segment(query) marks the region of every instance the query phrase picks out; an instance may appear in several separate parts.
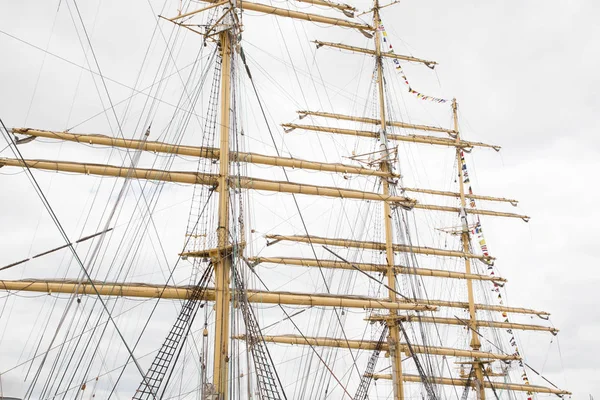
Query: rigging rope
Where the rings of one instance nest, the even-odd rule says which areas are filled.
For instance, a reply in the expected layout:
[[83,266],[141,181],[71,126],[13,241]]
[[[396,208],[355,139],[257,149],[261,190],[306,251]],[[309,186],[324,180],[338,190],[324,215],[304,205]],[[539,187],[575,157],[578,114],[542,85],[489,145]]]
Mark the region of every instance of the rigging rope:
[[397,320],[397,323],[401,330],[404,335],[409,352],[416,366],[422,382],[425,387],[429,400],[437,400],[437,396],[435,392],[432,384],[429,379],[429,376],[425,372],[417,355],[413,350],[411,342],[409,338],[403,325],[401,320]]
[[472,378],[474,372],[474,368],[472,365],[468,376],[466,381],[465,386],[463,393],[461,397],[461,400],[467,400],[468,398],[469,392],[471,388],[471,384]]
[[[295,328],[300,334],[306,343],[312,350],[317,357],[333,377],[340,386],[346,395],[352,400],[352,395],[348,391],[342,383],[337,377],[312,344],[308,340],[291,317],[283,307],[281,304],[278,304],[279,307],[283,312],[288,320],[292,323]],[[256,272],[253,268],[249,268],[268,292],[269,289],[262,279]]]
[[371,356],[368,362],[365,372],[362,377],[361,381],[358,388],[353,400],[366,400],[368,397],[368,390],[371,382],[373,378],[373,373],[376,366],[379,355],[385,341],[389,328],[387,324],[384,324],[384,328],[376,345],[376,347]]
[[211,262],[205,269],[200,279],[185,302],[176,320],[159,351],[156,355],[148,371],[145,375],[133,398],[136,400],[144,400],[157,398],[161,399],[164,395],[176,363],[180,355],[185,343],[198,310],[202,305],[202,299],[207,288],[213,271],[213,266]]
[[[482,371],[485,376],[487,379],[493,392],[496,399],[496,400],[500,400],[499,397],[499,396],[494,386],[494,382],[491,381],[489,376],[485,368],[482,368]],[[484,386],[483,383],[482,381],[482,386]]]
[[[243,48],[240,45],[240,57],[245,67],[245,69],[252,85],[252,87],[256,97],[272,141],[276,151],[277,156],[280,156],[280,152],[278,148],[273,134],[267,120],[266,114],[247,63]],[[294,203],[306,235],[309,239],[309,243],[315,260],[319,260],[310,237],[306,223],[295,195],[296,194],[292,194],[293,201]],[[349,342],[344,329],[337,308],[334,307],[333,310],[342,332],[344,339],[347,343]],[[330,293],[330,289],[320,264],[318,268],[327,292]],[[360,372],[356,363],[356,358],[350,349],[350,355],[351,355],[354,368],[360,377]],[[289,178],[286,169],[282,167],[283,172],[287,182],[289,182]],[[313,348],[319,359],[323,361],[322,357]],[[336,378],[346,393],[348,393],[346,389],[336,377]],[[296,329],[302,334],[295,323],[292,322]],[[332,374],[334,373],[328,368]]]
[[244,321],[246,328],[246,342],[251,351],[257,377],[259,393],[259,398],[266,400],[274,400],[287,399],[284,388],[282,384],[267,346],[253,310],[249,303],[245,286],[243,279],[240,275],[238,267],[234,269],[234,280],[238,293]]
[[[88,34],[84,23],[80,13],[76,2],[74,1],[75,8],[76,8],[79,19],[83,28],[84,33],[93,56],[98,70],[98,75],[100,76],[110,103],[111,105],[111,110],[112,110],[116,120],[117,120],[117,124],[119,128],[119,132],[121,136],[123,136],[122,134],[121,125],[115,111],[113,102],[112,101],[104,80],[104,77],[101,71],[99,66],[98,61],[95,55],[94,50],[91,44],[90,38]],[[150,210],[150,207],[147,202],[144,194],[143,187],[142,190],[140,199],[143,199],[146,204],[148,209]],[[90,360],[88,368],[90,367],[94,357],[96,353],[94,350],[94,354]],[[151,215],[150,217],[149,222],[152,222],[153,227],[156,232],[156,228],[154,225],[154,220],[153,222]],[[79,36],[79,32],[77,32],[77,33],[80,38],[80,42],[83,49],[83,42],[81,41],[81,37]],[[72,14],[71,15],[72,20],[75,25],[75,21]],[[70,8],[68,2],[67,5],[68,8],[70,13]],[[163,250],[163,254],[164,256],[164,251],[160,245],[161,250]],[[114,214],[115,208],[113,208],[113,216]],[[86,56],[86,62],[87,60],[89,65],[89,62]],[[130,157],[131,157],[129,153],[126,154]],[[102,98],[100,98],[101,103],[102,102]],[[103,330],[102,335],[105,334]],[[139,243],[141,244],[141,240]],[[139,245],[138,243],[138,247],[139,249]],[[99,346],[100,342],[98,342]],[[85,48],[84,51],[85,53]],[[94,83],[95,85],[95,80]],[[115,305],[116,307],[116,302]],[[98,348],[97,346],[96,349]]]
[[53,248],[53,249],[40,253],[26,259],[21,260],[7,265],[2,267],[0,267],[0,271],[8,269],[21,264],[29,261],[57,251],[68,247],[69,246],[87,241],[98,236],[109,232],[113,230],[113,228],[109,228],[109,229],[90,235],[81,238],[74,242],[71,242],[67,244]]
[[[476,236],[483,255],[489,256],[489,251],[485,239],[481,223],[479,216],[475,216],[476,222],[469,235],[469,242],[472,236]],[[465,153],[461,148],[460,152],[460,156],[462,164],[462,171],[464,179],[464,183],[468,185],[468,192],[471,196],[473,192],[468,171],[467,164],[465,161]],[[514,354],[520,357],[521,356],[513,330],[509,328],[505,331],[510,335],[509,343],[514,349]],[[527,386],[530,384],[524,362],[521,358],[518,363],[522,370],[521,378]],[[494,286],[492,291],[496,293],[500,305],[504,304],[500,290],[501,285],[496,282],[492,282]],[[486,263],[489,274],[492,276],[496,275],[494,271],[493,263]],[[507,312],[502,312],[501,314],[505,322],[510,323]],[[476,201],[472,197],[469,204],[471,208],[476,209]],[[533,392],[527,390],[528,400],[532,400]],[[468,244],[472,247],[472,242]]]
[[[325,383],[327,386],[324,393],[328,393],[329,385],[331,381],[331,376],[327,376],[326,371],[322,370],[317,372],[314,379],[315,382],[320,381],[319,384],[308,384],[309,377],[313,376],[312,371],[312,356],[304,364],[303,384],[296,386],[296,391],[299,386],[302,393],[297,397],[304,398],[308,395],[306,393],[307,387],[310,392],[307,397],[314,398],[320,389]],[[336,319],[327,319],[326,310],[322,309],[319,313],[318,320],[313,324],[314,330],[318,332],[321,326],[326,323],[328,333],[331,328],[333,331],[333,336],[338,336],[337,332],[340,331],[344,339],[347,340],[347,335],[344,328],[340,314],[335,307],[333,310]],[[289,49],[287,45],[285,35],[283,35],[281,28],[278,24],[286,49],[287,54],[290,60],[290,63],[280,60],[279,61],[283,62],[292,67],[300,91],[305,103],[307,102],[303,87],[298,78],[298,72],[303,72],[297,68],[291,57]],[[336,348],[334,349],[324,349],[320,352],[327,353],[325,357],[332,365],[337,361],[336,354],[341,350]],[[330,292],[331,281],[334,275],[333,271],[329,272],[329,277],[327,280],[319,264],[319,272],[328,292]],[[353,235],[355,232],[355,221],[348,218],[344,202],[341,206],[343,215],[347,220]],[[356,364],[356,357],[352,350],[349,350],[350,357],[352,358],[352,366],[360,378],[361,374]],[[352,291],[350,287],[352,279],[356,279],[355,275],[349,274],[347,280],[346,287],[340,290],[347,292]],[[315,84],[315,80],[312,74],[304,72],[311,79],[315,89],[319,103],[322,109],[321,99]],[[317,135],[317,140],[326,158],[328,157],[323,148],[320,137]],[[339,153],[339,149],[344,147],[342,143],[338,143],[334,148]],[[308,63],[303,48],[302,53],[308,68]],[[352,377],[352,374],[348,374],[348,385]],[[342,309],[341,313],[342,317],[347,312]],[[295,98],[290,98],[294,103],[298,104]],[[282,88],[277,82],[273,82],[277,87]],[[330,213],[330,220],[333,219],[334,213]],[[316,256],[312,244],[310,244],[316,259]],[[257,68],[263,72],[258,62]],[[367,203],[367,208],[371,208],[371,204]],[[256,48],[266,53],[261,47]],[[320,74],[321,74],[317,63],[316,67]],[[270,129],[267,121],[267,126],[272,137]],[[268,73],[265,73],[266,78],[269,79]],[[329,86],[323,82],[323,87]],[[328,95],[329,105],[332,105]],[[366,212],[365,215],[369,215],[372,213]],[[358,229],[358,232],[365,232],[362,230]],[[302,220],[303,218],[302,214],[299,213]],[[304,225],[305,232],[308,234]],[[344,91],[343,88],[338,90]],[[283,93],[289,97],[287,93]],[[337,321],[337,325],[333,324]],[[293,201],[296,201],[295,196]],[[351,93],[355,96],[357,94]],[[338,223],[340,225],[341,219]]]
[[[24,163],[27,175],[35,190],[55,225],[66,243],[71,243],[71,241],[66,233],[48,200],[47,199],[20,151],[17,146],[11,146],[14,155]],[[73,245],[68,245],[77,263],[80,267],[85,277],[94,291],[107,314],[112,325],[119,336],[135,364],[139,372],[143,377],[143,372],[138,362],[124,337],[113,318],[105,302],[102,298],[91,277],[88,270],[83,263]],[[0,124],[6,141],[10,144],[12,139],[11,139],[9,131],[0,117]],[[50,344],[50,347],[55,340],[59,329],[62,324],[61,322]],[[34,386],[30,386],[28,390],[28,395],[30,396]],[[43,359],[46,360],[47,352]],[[39,369],[37,375],[39,377]]]

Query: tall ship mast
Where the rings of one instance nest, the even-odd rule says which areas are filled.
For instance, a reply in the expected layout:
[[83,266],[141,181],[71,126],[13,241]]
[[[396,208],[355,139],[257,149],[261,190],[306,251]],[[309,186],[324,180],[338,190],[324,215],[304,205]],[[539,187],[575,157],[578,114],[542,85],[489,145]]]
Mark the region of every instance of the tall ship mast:
[[[320,0],[301,0],[273,5],[248,1],[168,2],[157,18],[156,40],[165,41],[167,49],[154,69],[155,75],[149,89],[132,88],[146,99],[135,123],[125,121],[130,105],[123,112],[114,105],[77,2],[65,1],[85,46],[89,46],[88,71],[96,71],[113,134],[44,127],[10,127],[8,116],[1,124],[7,144],[0,162],[3,171],[23,171],[62,241],[34,255],[14,254],[1,270],[0,287],[6,300],[35,293],[53,295],[40,309],[20,357],[2,365],[1,377],[17,375],[22,385],[5,394],[25,399],[75,399],[100,398],[229,400],[234,399],[529,399],[571,395],[528,364],[519,345],[519,332],[556,336],[558,330],[548,324],[548,312],[506,305],[504,284],[484,236],[485,222],[497,218],[526,223],[530,217],[507,209],[518,201],[476,192],[473,182],[472,152],[498,152],[498,145],[463,139],[458,99],[438,98],[419,92],[407,76],[407,66],[435,69],[437,62],[396,52],[383,15],[388,5],[375,0],[362,12],[352,5]],[[298,110],[292,122],[274,120],[286,115],[272,94],[285,82],[275,65],[256,64],[254,55],[264,50],[245,39],[262,34],[260,22],[273,18],[281,36],[260,39],[267,42],[284,39],[287,34],[312,41],[318,51],[361,60],[344,65],[367,83],[349,95],[356,106],[349,109],[317,96],[331,90],[327,65],[319,65],[311,79],[317,95],[307,95],[298,104],[315,104]],[[103,209],[102,214],[70,228],[65,226],[52,198],[47,197],[38,170],[101,177],[88,210]],[[54,142],[116,152],[121,162],[62,161],[28,157],[29,149],[42,149]],[[188,213],[165,218],[165,224],[185,215],[185,224],[178,223],[177,253],[169,254],[171,233],[157,225],[159,201],[172,187],[185,189]],[[445,114],[447,125],[415,124],[403,110],[400,92]],[[420,184],[427,170],[413,170],[413,157],[439,157],[445,188]],[[307,37],[291,30],[299,24],[316,24],[332,37],[355,38],[349,42]],[[175,59],[183,47],[197,51],[183,74]],[[161,100],[171,75],[178,77],[176,100]],[[54,256],[60,254],[69,260],[61,275],[50,273]],[[35,262],[42,276],[28,279],[18,269]],[[283,59],[291,71],[287,79],[296,80],[306,70]],[[174,103],[168,112],[158,112],[161,101]],[[283,40],[282,54],[296,50]],[[351,41],[367,39],[363,48]]]

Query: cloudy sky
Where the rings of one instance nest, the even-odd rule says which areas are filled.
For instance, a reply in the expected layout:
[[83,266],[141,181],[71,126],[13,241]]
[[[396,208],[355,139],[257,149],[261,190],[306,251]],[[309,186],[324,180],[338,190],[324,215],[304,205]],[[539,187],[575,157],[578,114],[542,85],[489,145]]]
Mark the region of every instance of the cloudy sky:
[[[600,220],[596,174],[600,171],[600,140],[597,136],[599,99],[593,94],[600,88],[599,71],[600,5],[592,1],[546,2],[531,0],[493,2],[428,0],[424,2],[405,0],[383,11],[383,21],[397,51],[439,62],[435,72],[414,64],[404,67],[414,87],[424,93],[459,100],[461,130],[466,139],[502,145],[501,153],[484,150],[472,153],[467,160],[474,171],[476,192],[519,199],[518,212],[532,216],[528,224],[513,220],[485,220],[487,242],[498,259],[497,268],[509,282],[506,287],[507,304],[549,311],[560,335],[520,335],[521,347],[531,365],[561,387],[572,391],[576,399],[600,395],[597,363],[600,316],[596,295],[600,280],[594,243]],[[174,30],[165,23],[155,32],[157,13],[174,14],[178,1],[101,1],[79,6],[107,87],[85,69],[98,70],[82,32],[72,0],[45,2],[0,0],[0,118],[10,127],[22,126],[95,133],[118,134],[115,115],[107,112],[87,121],[110,104],[120,102],[117,112],[127,137],[139,137],[153,119],[152,140],[177,138],[166,126],[174,108],[153,102],[155,110],[144,109],[144,96],[120,104],[132,94],[131,87],[141,90],[157,79],[166,38]],[[294,120],[299,107],[365,115],[372,110],[368,96],[372,63],[368,57],[354,57],[325,49],[315,50],[308,40],[342,41],[359,46],[370,46],[369,40],[354,32],[245,13],[244,45],[280,149],[297,157],[340,162],[361,144],[331,138],[300,133],[285,136],[277,124]],[[62,244],[24,174],[3,167],[0,219],[1,266]],[[44,173],[35,173],[71,238],[92,233],[103,219],[102,212],[88,212],[114,200],[113,181]],[[150,266],[149,272],[136,263],[130,281],[159,280],[180,249],[192,193],[191,189],[169,184],[156,208],[156,232],[145,235],[138,263]],[[49,311],[53,301],[43,298],[2,298],[0,357],[12,366],[24,360],[39,340],[38,331],[23,338]],[[452,190],[452,153],[402,147],[399,158],[408,184]],[[254,202],[257,232],[300,233],[294,204],[259,196]],[[53,144],[47,141],[23,146],[25,157],[121,163],[125,155],[71,144]],[[396,116],[412,122],[450,126],[448,107],[417,103],[401,84],[389,82],[398,103]],[[164,71],[175,75],[174,65],[183,71],[154,93],[172,104],[178,101],[182,85],[176,78],[185,75],[202,47],[196,35],[183,33],[171,57],[177,61]],[[77,269],[64,254],[26,265],[21,269],[0,272],[0,279],[65,277]],[[249,150],[272,154],[274,150],[256,104],[241,113]],[[330,218],[328,226],[318,219],[330,209],[311,200],[301,199],[313,234],[343,233],[343,218]],[[131,202],[123,208],[121,226],[135,213],[135,200],[141,189],[132,183]],[[304,282],[311,290],[324,291],[316,274]],[[275,271],[268,279],[275,285],[291,277]],[[5,387],[19,388],[14,374],[3,378]],[[146,164],[164,167],[168,161],[145,158]],[[189,131],[203,126],[202,119],[191,118]],[[253,94],[246,82],[243,100],[251,103]],[[189,166],[189,160],[175,159],[173,168]],[[207,98],[201,96],[196,110],[206,110]],[[427,245],[440,245],[442,238],[430,236]],[[255,253],[263,251],[263,239],[252,246]],[[200,55],[206,61],[212,48],[210,43]],[[267,171],[255,169],[250,172],[269,178]],[[168,256],[163,257],[156,243],[161,241]],[[200,143],[196,138],[184,137],[183,142]],[[52,262],[61,268],[47,273]],[[450,224],[448,216],[434,220]],[[280,171],[271,179],[284,179]],[[128,338],[135,340],[135,328]],[[155,188],[143,186],[150,194]],[[13,157],[3,150],[2,157]]]

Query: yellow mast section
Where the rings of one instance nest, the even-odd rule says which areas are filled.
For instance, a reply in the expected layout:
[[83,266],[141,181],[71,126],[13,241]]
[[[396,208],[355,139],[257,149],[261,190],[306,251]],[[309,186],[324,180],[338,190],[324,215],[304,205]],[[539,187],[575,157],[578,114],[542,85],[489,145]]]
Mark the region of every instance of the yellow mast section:
[[215,282],[215,320],[213,374],[213,384],[219,397],[224,400],[228,399],[229,345],[230,296],[230,275],[233,255],[227,250],[229,243],[229,161],[230,116],[231,112],[230,106],[231,90],[230,84],[231,72],[231,61],[233,54],[233,47],[231,43],[231,27],[222,31],[219,36],[222,60],[221,75],[220,140],[219,171],[218,184],[219,197],[217,234],[219,251],[219,256],[214,264]]
[[[470,253],[469,246],[470,242],[467,217],[466,212],[466,202],[464,184],[463,164],[461,154],[461,148],[457,147],[456,150],[460,196],[462,227],[461,240],[464,253]],[[469,305],[469,316],[470,314],[469,326],[471,334],[471,341],[470,346],[474,351],[478,351],[481,346],[477,329],[476,312],[473,291],[473,284],[472,279],[466,279]],[[475,373],[477,397],[480,400],[486,400],[483,372],[483,368],[478,358],[474,358],[475,362],[473,366]],[[456,98],[452,100],[452,106],[454,129],[456,132],[456,142],[460,142],[460,134],[458,131],[458,115]],[[471,274],[471,260],[465,257],[465,269],[467,274]]]
[[[385,97],[383,77],[383,60],[381,54],[381,33],[378,28],[380,24],[379,1],[374,0],[373,17],[373,24],[376,31],[374,37],[377,72],[377,79],[381,135],[380,136],[380,144],[383,156],[380,166],[380,171],[387,172],[393,170],[389,161],[389,151],[387,141],[386,126]],[[405,400],[402,376],[402,354],[400,346],[400,330],[395,320],[389,324],[388,343],[392,374],[393,398],[397,400]],[[389,299],[393,302],[397,301],[395,259],[393,239],[392,212],[389,201],[383,203],[383,213],[385,232],[385,246],[387,265],[386,273]],[[381,178],[384,196],[390,196],[390,183],[388,179]],[[397,317],[396,311],[390,310],[389,315]]]

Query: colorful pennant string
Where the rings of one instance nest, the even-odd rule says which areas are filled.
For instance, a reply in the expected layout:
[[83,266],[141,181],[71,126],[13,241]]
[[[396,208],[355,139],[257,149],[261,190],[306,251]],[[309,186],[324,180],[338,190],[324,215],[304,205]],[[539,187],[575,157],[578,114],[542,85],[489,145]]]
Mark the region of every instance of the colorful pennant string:
[[[393,57],[393,61],[395,68],[400,74],[408,88],[409,93],[415,94],[418,99],[439,103],[445,103],[449,100],[426,95],[425,95],[417,91],[412,88],[401,65],[399,60]],[[383,41],[388,47],[388,53],[394,53],[393,47],[389,40],[387,33],[383,25],[380,22],[378,29],[382,33]]]
[[[484,256],[489,257],[489,251],[483,232],[479,216],[476,216],[477,221],[472,230],[471,233],[476,237]],[[460,150],[460,155],[462,166],[463,178],[463,182],[468,184],[468,193],[473,194],[472,186],[471,186],[466,162],[464,156],[464,151]],[[509,343],[513,347],[514,355],[521,356],[517,345],[517,342],[512,329],[507,329],[507,332],[510,336]],[[524,364],[522,360],[519,360],[519,365],[523,372],[521,376],[523,381],[526,385],[530,384]],[[500,290],[500,285],[494,282],[494,286],[492,290],[497,293],[497,297],[500,305],[504,305],[503,299]],[[495,275],[492,265],[487,265],[488,272],[491,276]],[[504,318],[504,322],[509,322],[508,314],[506,312],[502,312],[502,317]],[[476,208],[476,202],[471,197],[470,202],[470,208]],[[533,393],[529,391],[527,393],[528,396],[527,400],[532,400]]]

